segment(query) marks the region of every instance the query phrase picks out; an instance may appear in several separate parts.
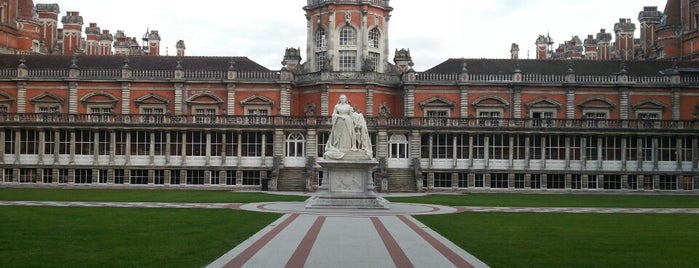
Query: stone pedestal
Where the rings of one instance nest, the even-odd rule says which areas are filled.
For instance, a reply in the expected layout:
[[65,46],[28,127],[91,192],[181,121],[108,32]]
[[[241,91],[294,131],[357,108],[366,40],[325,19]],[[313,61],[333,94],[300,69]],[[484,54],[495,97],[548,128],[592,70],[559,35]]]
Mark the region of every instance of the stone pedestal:
[[324,159],[317,162],[323,169],[324,177],[318,193],[310,198],[306,202],[306,208],[336,208],[359,209],[389,209],[389,202],[383,198],[375,195],[372,171],[378,165],[378,161],[372,159],[364,160],[330,160]]

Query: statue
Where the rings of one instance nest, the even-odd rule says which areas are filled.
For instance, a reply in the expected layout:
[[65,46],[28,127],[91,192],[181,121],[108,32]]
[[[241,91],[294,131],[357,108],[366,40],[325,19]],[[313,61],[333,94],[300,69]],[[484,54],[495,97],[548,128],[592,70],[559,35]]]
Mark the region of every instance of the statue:
[[363,114],[356,112],[349,102],[347,96],[343,94],[339,97],[339,101],[334,108],[332,115],[332,127],[331,132],[325,147],[325,158],[337,160],[343,159],[348,152],[363,152],[370,160],[372,156],[371,142],[366,123]]

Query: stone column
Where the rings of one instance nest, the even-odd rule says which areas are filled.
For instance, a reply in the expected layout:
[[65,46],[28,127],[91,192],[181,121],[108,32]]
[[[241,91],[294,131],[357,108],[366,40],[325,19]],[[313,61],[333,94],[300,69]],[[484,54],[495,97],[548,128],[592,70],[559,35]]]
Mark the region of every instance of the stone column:
[[232,83],[227,83],[229,84],[226,84],[227,93],[226,110],[226,115],[235,115],[235,110],[236,90],[236,85]]
[[184,104],[185,96],[185,88],[183,84],[181,83],[176,83],[174,86],[174,115],[181,115],[186,114],[186,108]]
[[469,94],[469,88],[467,85],[463,85],[459,87],[460,93],[460,117],[463,118],[468,118],[469,102],[468,96]]
[[679,88],[672,88],[671,91],[671,96],[672,116],[672,120],[681,120],[681,89]]
[[619,87],[619,98],[620,106],[619,104],[620,113],[620,117],[619,119],[623,120],[627,120],[631,117],[629,116],[630,108],[630,101],[629,92],[630,92],[629,88],[625,87],[621,87],[620,89]]
[[321,115],[324,116],[330,116],[329,105],[329,85],[325,84],[321,86],[321,108]]
[[210,166],[211,158],[211,133],[210,131],[206,131],[205,136],[206,141],[205,142],[205,166],[208,167]]
[[512,88],[511,87],[512,97],[512,103],[513,103],[511,112],[512,112],[511,118],[517,119],[521,118],[522,108],[521,90],[522,90],[520,86],[516,86]]
[[27,113],[26,108],[26,82],[22,81],[18,81],[17,84],[17,101],[16,99],[17,107],[17,113]]
[[78,113],[78,83],[76,82],[69,82],[68,85],[68,113],[74,115]]
[[75,163],[75,159],[76,145],[75,143],[76,139],[75,130],[71,130],[70,133],[70,158],[69,162],[71,165]]
[[366,88],[366,107],[365,116],[369,117],[373,117],[374,115],[374,93],[375,87],[372,85],[367,85]]
[[280,102],[279,111],[281,116],[289,116],[292,114],[290,113],[291,107],[291,95],[290,91],[291,85],[287,84],[282,84],[284,85],[280,85]]
[[404,89],[405,95],[404,93],[405,103],[404,102],[405,115],[407,117],[415,117],[415,86],[411,85],[408,85],[404,87]]
[[575,98],[576,94],[575,89],[574,87],[567,87],[566,90],[566,119],[575,119]]
[[121,114],[124,115],[130,114],[130,103],[131,97],[130,99],[131,83],[129,82],[122,82],[121,85]]

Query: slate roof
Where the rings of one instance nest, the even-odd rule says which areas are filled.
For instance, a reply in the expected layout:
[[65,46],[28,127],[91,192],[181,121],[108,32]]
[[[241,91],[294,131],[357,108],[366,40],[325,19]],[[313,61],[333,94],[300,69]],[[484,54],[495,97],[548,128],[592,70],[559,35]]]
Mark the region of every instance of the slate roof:
[[132,69],[153,70],[173,70],[177,68],[179,62],[182,68],[188,70],[228,70],[230,66],[230,60],[234,61],[234,69],[237,71],[258,71],[265,72],[270,70],[246,57],[210,57],[188,56],[184,57],[166,56],[78,56],[28,55],[11,55],[5,54],[0,56],[0,68],[17,68],[22,57],[25,59],[25,64],[28,69],[68,69],[72,64],[73,57],[77,60],[76,65],[82,69],[121,69],[124,65],[126,59],[128,59],[128,64]]
[[465,59],[453,58],[445,61],[426,71],[426,73],[460,73],[462,69],[462,63],[466,63],[468,72],[474,74],[512,74],[516,68],[527,74],[540,74],[563,75],[568,73],[570,67],[576,75],[609,75],[621,73],[623,64],[629,75],[658,75],[664,73],[670,73],[676,64],[680,72],[691,72],[699,67],[699,61],[685,61],[681,62],[667,61],[603,61],[581,60],[526,60],[496,59]]

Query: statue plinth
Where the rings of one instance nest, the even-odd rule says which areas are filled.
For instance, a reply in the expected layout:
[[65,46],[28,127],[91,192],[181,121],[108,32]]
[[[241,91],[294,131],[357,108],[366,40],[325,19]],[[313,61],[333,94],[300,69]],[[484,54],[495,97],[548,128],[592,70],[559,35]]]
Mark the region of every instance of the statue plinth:
[[319,193],[313,196],[306,201],[306,208],[337,208],[360,209],[389,209],[389,202],[382,197],[378,197],[374,191],[375,187],[373,181],[373,171],[378,164],[378,161],[371,159],[363,152],[348,152],[343,159],[337,160],[322,159],[317,162],[322,168],[324,176],[322,184],[319,188]]

